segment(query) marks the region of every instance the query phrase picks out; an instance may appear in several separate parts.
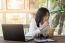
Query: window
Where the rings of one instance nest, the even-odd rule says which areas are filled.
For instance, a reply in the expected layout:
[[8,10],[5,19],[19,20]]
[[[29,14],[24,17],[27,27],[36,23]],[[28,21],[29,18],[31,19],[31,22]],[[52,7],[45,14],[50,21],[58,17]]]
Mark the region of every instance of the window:
[[29,0],[25,0],[25,10],[29,10]]
[[7,0],[7,8],[10,9],[24,9],[24,0]]
[[14,24],[26,24],[26,13],[6,13],[6,24],[11,24],[9,23]]
[[3,22],[3,15],[4,14],[0,13],[0,24],[4,23]]
[[2,6],[1,7],[1,3],[2,5],[1,0],[0,1],[0,10]]
[[39,7],[39,5],[37,4],[39,4],[38,0],[31,0],[29,1],[30,5],[30,9],[35,9]]
[[[13,24],[13,23],[19,23],[19,22],[24,24],[27,24],[30,23],[29,21],[30,21],[30,17],[33,15],[32,13],[35,13],[36,11],[35,9],[38,9],[39,7],[44,6],[44,5],[47,6],[46,2],[47,3],[47,1],[42,1],[42,0],[0,0],[0,2],[2,2],[2,3],[0,3],[0,8],[1,10],[0,11],[3,14],[3,23],[7,24],[12,23]],[[28,20],[26,20],[28,17],[29,21]],[[21,21],[20,19],[22,19]],[[12,22],[11,20],[13,20]],[[26,22],[24,22],[25,20]],[[1,9],[2,6],[2,9]],[[3,5],[1,6],[1,5]],[[12,19],[10,20],[10,19]],[[32,14],[32,15],[31,14]],[[19,20],[18,19],[19,19]],[[23,20],[24,19],[24,20]],[[10,21],[9,20],[10,20]],[[18,20],[18,21],[17,20]],[[16,22],[17,21],[17,22]],[[23,22],[24,22],[24,23]]]

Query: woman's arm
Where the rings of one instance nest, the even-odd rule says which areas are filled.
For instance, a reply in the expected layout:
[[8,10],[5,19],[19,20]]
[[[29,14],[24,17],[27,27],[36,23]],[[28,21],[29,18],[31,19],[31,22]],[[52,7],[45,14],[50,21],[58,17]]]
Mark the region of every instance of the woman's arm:
[[24,36],[31,36],[32,39],[35,35],[35,34],[40,33],[40,31],[36,24],[35,20],[33,19],[30,24],[29,28],[29,32]]
[[53,36],[54,32],[54,29],[52,28],[48,25],[44,27],[43,26],[42,24],[42,29],[40,29],[41,33],[45,36],[49,36],[49,37]]

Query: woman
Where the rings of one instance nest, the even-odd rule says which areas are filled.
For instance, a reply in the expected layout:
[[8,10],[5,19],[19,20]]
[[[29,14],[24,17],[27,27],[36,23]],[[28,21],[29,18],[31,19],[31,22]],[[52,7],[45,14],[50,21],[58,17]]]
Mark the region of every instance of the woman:
[[50,28],[48,20],[49,18],[49,13],[48,9],[41,7],[41,9],[40,7],[38,11],[37,11],[35,19],[32,20],[30,24],[29,31],[25,36],[31,36],[31,39],[34,38],[35,35],[39,33],[41,33],[46,36],[52,31],[49,32]]

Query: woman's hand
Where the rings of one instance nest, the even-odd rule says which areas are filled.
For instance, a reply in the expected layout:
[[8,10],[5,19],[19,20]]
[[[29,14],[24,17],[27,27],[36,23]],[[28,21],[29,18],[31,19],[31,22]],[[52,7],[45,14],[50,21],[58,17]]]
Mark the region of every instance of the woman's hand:
[[49,23],[46,21],[47,22],[43,22],[45,23],[41,26],[45,27],[49,25]]
[[42,29],[50,25],[49,24],[46,20],[46,22],[43,23],[45,24],[40,25],[40,29]]
[[46,36],[49,35],[47,36],[52,37],[54,32],[54,29],[50,27],[48,22],[44,22],[44,24],[40,26],[40,31],[44,34],[42,35]]

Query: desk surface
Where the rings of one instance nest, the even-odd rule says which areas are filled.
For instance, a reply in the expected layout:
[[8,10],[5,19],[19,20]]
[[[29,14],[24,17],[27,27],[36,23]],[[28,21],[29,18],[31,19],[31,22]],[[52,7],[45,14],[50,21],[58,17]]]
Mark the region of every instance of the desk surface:
[[[65,36],[56,36],[52,38],[56,40],[56,42],[44,42],[47,43],[65,43]],[[0,37],[0,43],[36,43],[33,41],[26,42],[16,41],[8,41],[3,39],[3,37]]]

